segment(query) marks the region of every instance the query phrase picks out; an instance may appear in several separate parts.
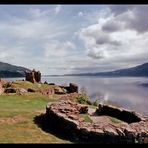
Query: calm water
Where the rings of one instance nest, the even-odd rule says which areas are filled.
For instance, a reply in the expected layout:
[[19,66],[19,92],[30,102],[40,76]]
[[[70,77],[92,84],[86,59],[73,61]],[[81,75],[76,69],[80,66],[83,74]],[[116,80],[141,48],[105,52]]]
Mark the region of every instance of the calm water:
[[148,116],[148,87],[144,87],[139,84],[146,83],[148,83],[148,78],[140,77],[128,77],[112,78],[92,77],[81,77],[65,76],[63,77],[42,77],[42,82],[46,81],[49,83],[53,83],[61,85],[65,84],[69,84],[71,82],[78,84],[79,88],[83,87],[84,86],[86,88],[87,92],[91,99],[92,100],[100,99],[103,102],[107,101],[118,105],[124,107],[128,109],[131,109],[142,113]]

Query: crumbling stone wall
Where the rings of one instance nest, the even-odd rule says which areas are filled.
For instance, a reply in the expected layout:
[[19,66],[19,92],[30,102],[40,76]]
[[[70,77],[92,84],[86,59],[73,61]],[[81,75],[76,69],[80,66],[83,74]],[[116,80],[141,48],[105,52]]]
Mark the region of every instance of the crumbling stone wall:
[[[129,124],[127,123],[115,124],[111,123],[107,124],[104,120],[104,123],[102,120],[97,123],[91,122],[86,122],[78,115],[82,113],[86,114],[88,112],[88,108],[86,106],[82,106],[79,104],[74,103],[70,101],[60,101],[60,102],[52,104],[47,105],[46,110],[46,116],[48,123],[46,124],[52,126],[56,130],[60,131],[72,137],[82,140],[86,142],[95,143],[109,144],[113,143],[113,144],[142,143],[148,143],[148,120],[146,119],[142,121]],[[95,115],[98,116],[100,115]]]
[[101,115],[106,115],[117,118],[118,119],[119,119],[128,123],[139,122],[143,120],[142,117],[143,116],[135,112],[129,110],[118,108],[114,106],[102,104],[99,104],[97,109],[96,110],[96,114]]
[[41,81],[41,75],[40,71],[35,71],[35,70],[34,68],[31,72],[27,72],[26,70],[25,75],[25,80],[33,83],[37,83],[35,82],[40,83]]

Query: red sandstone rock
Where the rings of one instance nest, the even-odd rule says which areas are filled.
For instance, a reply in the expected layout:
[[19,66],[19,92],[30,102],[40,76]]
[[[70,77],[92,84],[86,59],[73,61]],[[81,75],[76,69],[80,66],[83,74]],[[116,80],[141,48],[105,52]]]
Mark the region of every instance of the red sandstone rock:
[[[78,138],[86,141],[100,143],[147,143],[148,135],[148,120],[141,121],[129,124],[124,122],[119,124],[111,123],[107,123],[106,121],[90,122],[85,122],[87,121],[81,119],[80,114],[81,108],[85,107],[80,105],[81,104],[74,103],[70,101],[66,101],[62,100],[62,101],[53,104],[47,105],[46,110],[46,116],[50,119],[50,123],[57,129],[62,131],[60,132],[65,132],[71,136],[73,134]],[[97,118],[98,115],[93,115]],[[102,115],[100,119],[104,118],[102,117]]]

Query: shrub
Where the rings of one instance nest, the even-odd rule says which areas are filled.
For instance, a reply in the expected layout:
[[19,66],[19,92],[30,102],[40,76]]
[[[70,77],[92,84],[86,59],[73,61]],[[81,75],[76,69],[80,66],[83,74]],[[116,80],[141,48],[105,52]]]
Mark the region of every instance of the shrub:
[[76,101],[81,104],[87,104],[88,100],[88,97],[86,96],[81,95],[77,97],[76,96]]

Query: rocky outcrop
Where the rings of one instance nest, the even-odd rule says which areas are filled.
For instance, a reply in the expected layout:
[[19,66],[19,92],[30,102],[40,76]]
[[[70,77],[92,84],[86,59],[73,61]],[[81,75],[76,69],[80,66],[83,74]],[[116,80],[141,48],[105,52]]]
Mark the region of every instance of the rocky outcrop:
[[[46,118],[48,118],[49,123],[46,123],[52,125],[56,130],[60,130],[60,131],[69,135],[69,136],[77,138],[86,142],[95,143],[109,143],[107,144],[114,143],[148,143],[148,121],[147,119],[136,122],[129,124],[125,122],[118,123],[108,122],[108,120],[103,120],[108,117],[106,116],[107,117],[96,115],[95,113],[90,115],[88,115],[89,111],[88,107],[83,105],[77,104],[70,101],[66,101],[62,100],[62,101],[53,104],[47,105],[46,110]],[[93,119],[89,122],[85,120],[85,119],[81,117],[81,113],[83,115],[89,116],[90,119]]]
[[57,86],[59,87],[54,88],[55,95],[56,94],[66,94],[67,93],[65,89],[61,87]]
[[74,92],[78,93],[78,85],[74,84],[75,83],[70,83],[70,87],[69,90],[70,88],[70,93],[74,93]]
[[40,71],[35,71],[34,69],[30,72],[25,71],[25,77],[26,81],[32,82],[33,83],[37,83],[41,82],[41,75]]
[[30,88],[28,88],[27,91],[30,92],[37,92],[37,90]]
[[60,86],[60,87],[65,89],[67,93],[78,93],[78,85],[73,83],[70,83],[69,86]]
[[55,94],[55,93],[54,89],[46,89],[39,91],[44,95],[48,95]]
[[16,93],[18,91],[16,89],[12,88],[6,88],[4,92],[7,93]]
[[61,96],[59,100],[73,100],[77,97],[81,95],[79,94],[75,92],[76,93],[72,93],[66,94]]
[[22,95],[28,92],[26,89],[22,88],[17,88],[16,91],[17,95]]

